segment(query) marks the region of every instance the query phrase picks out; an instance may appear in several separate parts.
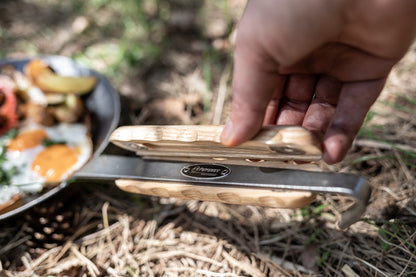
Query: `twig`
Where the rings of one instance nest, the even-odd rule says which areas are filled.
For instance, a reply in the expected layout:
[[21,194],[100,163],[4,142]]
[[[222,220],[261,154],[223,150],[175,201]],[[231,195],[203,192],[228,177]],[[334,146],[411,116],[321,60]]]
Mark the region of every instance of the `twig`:
[[57,248],[53,248],[44,253],[39,257],[35,260],[31,262],[30,267],[31,265],[31,269],[30,270],[37,267],[50,256],[54,255],[54,254],[60,250],[60,247],[55,247]]
[[310,229],[310,227],[306,227],[302,228],[299,228],[295,230],[293,230],[289,228],[288,229],[285,233],[281,235],[277,235],[272,238],[260,241],[259,244],[262,245],[272,244],[287,238],[292,236],[296,233],[299,233]]
[[[395,198],[396,201],[401,201],[401,200],[390,188],[386,187],[382,186],[384,187],[381,187],[380,189],[385,191],[389,194],[394,198]],[[415,211],[407,206],[403,207],[410,213],[414,216],[416,216],[416,211]]]
[[260,251],[259,235],[259,231],[257,225],[253,222],[251,223],[254,235],[254,240],[253,244],[254,242],[255,251],[258,252]]
[[382,149],[389,150],[395,149],[407,151],[411,152],[416,153],[416,148],[412,147],[408,145],[400,144],[393,144],[386,142],[379,141],[368,139],[358,139],[354,141],[354,145],[356,145],[362,147],[366,147]]
[[404,247],[402,247],[393,243],[390,242],[384,238],[380,235],[378,235],[379,239],[384,243],[390,246],[392,246],[410,255],[410,256],[414,256],[411,258],[415,259],[414,255],[410,252],[410,250]]
[[68,270],[77,266],[81,266],[84,264],[80,260],[73,256],[69,258],[64,260],[59,263],[53,265],[53,267],[48,269],[47,271],[48,275],[54,274],[52,275],[58,275],[62,273],[64,271]]
[[[207,276],[220,277],[235,276],[239,276],[232,273],[216,273],[208,270],[198,269],[197,268],[196,273],[202,274]],[[195,270],[193,267],[191,270]]]
[[[217,246],[214,254],[211,258],[211,259],[216,260],[218,260],[224,250],[223,248],[224,244],[222,240],[219,240],[217,244]],[[210,264],[212,265],[208,268],[211,269],[212,269],[214,265]]]
[[[108,229],[104,229],[88,235],[76,241],[77,242],[82,242],[83,245],[86,245],[91,244],[95,242],[101,238],[103,234],[105,234],[108,232],[112,232],[116,229],[120,228],[121,227],[121,223],[119,222],[117,222],[108,227]],[[90,229],[91,226],[97,226],[97,224],[98,223],[94,222],[90,224],[89,224],[86,229]]]
[[252,267],[252,266],[245,263],[239,261],[234,258],[229,254],[225,251],[224,252],[223,250],[222,255],[232,266],[240,268],[246,272],[246,273],[251,275],[252,276],[262,276],[265,274],[263,274],[256,268]]
[[192,267],[172,267],[166,269],[167,272],[174,271],[172,272],[178,273],[182,272],[187,271],[194,273],[201,274],[206,276],[219,277],[229,277],[227,276],[236,277],[240,276],[233,273],[219,273],[207,270],[200,269],[196,269]]
[[28,258],[26,256],[22,256],[21,259],[22,262],[26,269],[23,273],[23,276],[36,276],[34,270],[33,272],[33,267],[30,262]]
[[370,268],[374,270],[383,276],[388,277],[389,277],[389,275],[376,267],[370,263],[358,257],[349,255],[344,255],[347,257],[351,259],[354,259],[364,264]]
[[[347,250],[347,249],[350,245],[351,240],[348,240],[347,243],[346,242],[341,253],[340,257],[339,258],[338,257],[339,261],[337,265],[337,270],[341,265],[342,260],[343,262],[343,258]],[[343,269],[345,265],[344,265],[342,269],[340,270],[344,270]]]
[[93,276],[97,276],[100,272],[99,270],[93,262],[86,257],[74,247],[71,247],[71,250],[75,255],[78,258],[87,266],[89,273]]
[[29,240],[30,238],[30,236],[26,236],[12,243],[9,243],[5,246],[0,249],[0,255],[6,253],[12,249],[16,247]]
[[148,273],[150,277],[154,277],[155,276],[152,269],[148,263],[145,264],[145,265],[147,273]]
[[398,276],[399,276],[399,277],[403,275],[409,266],[410,264],[410,260],[411,262],[412,258],[410,258],[407,263],[406,265]]
[[134,256],[135,260],[140,262],[140,265],[143,265],[153,260],[157,260],[161,261],[165,259],[169,259],[175,257],[185,257],[204,262],[209,263],[221,268],[225,265],[224,264],[204,256],[195,254],[188,251],[182,250],[175,250],[167,251],[162,248],[157,253],[154,248],[149,248],[146,252],[142,252]]
[[55,257],[53,260],[53,263],[57,263],[62,256],[66,253],[69,248],[73,245],[72,240],[69,240],[69,241],[65,243],[61,250]]
[[230,63],[227,63],[226,67],[224,69],[220,79],[219,84],[217,99],[214,112],[213,121],[213,125],[217,125],[221,123],[221,118],[223,110],[227,88],[227,82],[229,78],[231,72],[231,68]]
[[344,265],[341,270],[347,277],[359,277],[359,275],[353,271],[349,265],[345,264]]
[[271,256],[269,257],[265,254],[263,254],[259,253],[258,256],[263,259],[271,262],[284,268],[285,269],[293,271],[297,271],[309,274],[313,274],[315,272],[300,265],[288,261],[275,256]]
[[400,167],[401,168],[403,172],[406,177],[407,181],[410,182],[414,180],[414,178],[405,164],[402,158],[396,149],[393,149],[393,152],[399,163]]
[[102,208],[102,212],[103,220],[104,230],[107,230],[106,234],[108,242],[110,245],[111,251],[114,256],[116,255],[116,251],[114,246],[113,241],[111,237],[111,231],[109,228],[108,213],[107,213],[109,205],[109,202],[105,202]]

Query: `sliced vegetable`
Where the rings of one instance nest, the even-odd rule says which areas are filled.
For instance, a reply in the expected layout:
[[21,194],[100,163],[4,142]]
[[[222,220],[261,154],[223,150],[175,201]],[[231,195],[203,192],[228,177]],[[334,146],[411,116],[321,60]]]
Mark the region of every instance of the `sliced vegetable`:
[[14,92],[14,85],[12,81],[10,81],[8,77],[0,77],[0,97],[1,101],[0,112],[0,135],[2,135],[12,128],[17,124],[17,114],[16,110],[17,106],[17,101],[16,96]]
[[55,105],[64,103],[66,99],[66,94],[58,93],[45,93],[46,100],[48,105]]
[[80,118],[84,111],[84,106],[82,101],[79,96],[72,94],[67,94],[66,98],[64,103],[56,106],[50,107],[49,109],[51,113],[57,120],[57,121],[67,123],[74,123]]
[[93,76],[81,77],[64,76],[54,73],[49,66],[49,65],[41,60],[33,60],[26,65],[25,71],[29,78],[41,89],[46,92],[59,93],[71,93],[84,94],[89,92],[93,89],[97,82],[97,78]]
[[19,108],[19,113],[23,115],[22,117],[29,122],[34,122],[34,123],[43,125],[47,126],[51,126],[55,124],[55,119],[53,115],[48,111],[48,109],[43,106],[38,105],[32,102],[26,102],[28,103],[21,104]]
[[17,134],[17,129],[12,129],[0,138],[0,186],[6,185],[10,185],[10,181],[13,175],[17,174],[18,170],[15,166],[7,170],[3,168],[3,164],[6,159],[6,152],[7,146],[9,141],[14,138]]
[[47,139],[43,139],[42,144],[43,145],[46,147],[52,146],[53,145],[62,144],[66,144],[67,142],[63,140],[59,141],[53,140],[49,138],[45,138]]
[[43,90],[48,92],[61,93],[71,93],[84,94],[90,92],[94,87],[97,81],[95,77],[91,76],[87,77],[79,77],[61,76],[56,74],[52,72],[46,72],[39,75],[36,80],[36,84]]
[[32,82],[35,82],[38,76],[42,74],[46,71],[52,71],[47,63],[43,61],[38,59],[33,59],[35,60],[32,60],[26,65],[24,69],[25,73]]

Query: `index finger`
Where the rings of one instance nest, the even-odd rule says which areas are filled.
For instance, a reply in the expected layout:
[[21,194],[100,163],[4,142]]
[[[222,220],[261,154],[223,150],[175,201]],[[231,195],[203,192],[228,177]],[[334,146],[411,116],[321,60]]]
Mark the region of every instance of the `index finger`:
[[[233,98],[232,109],[229,121],[224,130],[221,137],[222,143],[227,146],[234,146],[252,138],[261,128],[264,118],[267,106],[275,91],[278,87],[282,88],[285,81],[285,77],[272,70],[267,70],[269,66],[265,66],[264,61],[250,50],[247,44],[241,44],[236,48],[234,62],[233,85]],[[281,94],[281,91],[276,93]]]

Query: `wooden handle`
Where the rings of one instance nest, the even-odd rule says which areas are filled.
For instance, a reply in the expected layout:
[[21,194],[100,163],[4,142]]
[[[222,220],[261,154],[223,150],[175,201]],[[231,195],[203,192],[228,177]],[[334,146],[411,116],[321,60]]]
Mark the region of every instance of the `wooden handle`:
[[[309,132],[305,128],[294,126],[266,126],[251,140],[239,146],[233,147],[225,147],[220,142],[220,136],[224,126],[190,126],[180,125],[178,126],[127,126],[121,127],[114,131],[110,138],[111,142],[125,149],[135,152],[144,158],[153,159],[162,159],[174,161],[212,162],[226,164],[234,164],[302,169],[307,170],[321,170],[316,164],[302,164],[290,163],[286,161],[308,161],[319,160],[321,156],[320,142]],[[297,208],[307,206],[314,198],[314,194],[310,192],[286,191],[275,191],[268,189],[255,189],[198,185],[190,183],[142,181],[122,179],[116,181],[116,185],[123,190],[131,192],[162,197],[171,197],[196,200],[221,202],[230,204],[255,205],[279,208]]]
[[297,126],[278,126],[272,125],[263,127],[259,133],[253,139],[235,147],[226,147],[221,144],[220,137],[224,126],[202,125],[170,125],[168,126],[124,126],[117,129],[113,132],[110,138],[111,142],[125,149],[136,152],[139,155],[145,157],[155,157],[159,159],[192,158],[197,160],[202,158],[206,158],[220,160],[226,159],[280,161],[294,160],[303,161],[308,161],[319,160],[322,154],[320,143],[316,137],[304,128]]
[[119,179],[114,183],[121,189],[129,192],[156,196],[163,197],[172,197],[181,199],[196,200],[219,202],[230,204],[249,205],[253,205],[277,208],[301,208],[311,203],[316,196],[311,192],[291,191],[275,191],[267,189],[229,188],[231,187],[205,186],[192,184],[172,182],[165,182],[141,181],[123,179]]

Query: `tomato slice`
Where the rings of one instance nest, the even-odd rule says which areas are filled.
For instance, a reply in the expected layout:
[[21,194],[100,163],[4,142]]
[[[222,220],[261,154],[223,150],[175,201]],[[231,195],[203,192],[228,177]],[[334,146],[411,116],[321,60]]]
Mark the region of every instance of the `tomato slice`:
[[0,135],[2,135],[15,126],[18,123],[16,110],[17,106],[17,99],[14,90],[15,90],[14,83],[6,78],[0,78]]

